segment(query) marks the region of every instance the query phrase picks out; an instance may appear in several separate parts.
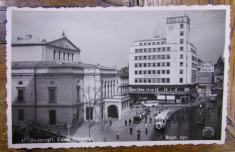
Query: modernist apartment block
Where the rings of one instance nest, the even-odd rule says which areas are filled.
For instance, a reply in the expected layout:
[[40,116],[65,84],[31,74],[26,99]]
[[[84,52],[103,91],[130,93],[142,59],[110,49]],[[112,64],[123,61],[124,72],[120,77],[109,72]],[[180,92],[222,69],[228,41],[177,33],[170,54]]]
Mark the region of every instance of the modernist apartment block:
[[130,47],[129,60],[129,83],[131,87],[130,91],[133,99],[136,101],[143,99],[157,99],[162,102],[167,103],[177,103],[188,102],[192,97],[192,92],[194,92],[194,87],[197,82],[197,59],[198,61],[197,49],[190,41],[190,21],[189,17],[185,16],[181,16],[177,17],[166,18],[166,37],[155,36],[154,38],[137,41],[134,42],[133,46]]
[[[80,54],[81,50],[72,43],[63,32],[62,37],[52,41],[42,40],[33,40],[32,34],[25,37],[19,37],[13,41],[12,46],[12,117],[12,123],[14,127],[29,121],[35,121],[39,122],[41,126],[46,125],[56,125],[63,126],[69,122],[74,125],[76,125],[88,120],[98,121],[110,117],[122,118],[122,114],[129,106],[129,96],[119,91],[123,85],[124,79],[117,75],[118,72],[115,68],[105,67],[98,65],[87,64],[80,62]],[[108,99],[112,99],[112,103],[110,103]]]

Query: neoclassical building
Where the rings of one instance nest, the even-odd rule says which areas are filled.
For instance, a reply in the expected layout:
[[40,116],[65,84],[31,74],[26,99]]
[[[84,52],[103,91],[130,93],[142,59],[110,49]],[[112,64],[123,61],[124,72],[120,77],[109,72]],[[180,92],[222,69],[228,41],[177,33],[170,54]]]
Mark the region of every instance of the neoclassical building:
[[[91,120],[96,122],[112,117],[121,119],[123,111],[129,107],[129,100],[128,95],[120,94],[119,88],[121,87],[123,81],[120,81],[117,69],[110,67],[106,67],[99,65],[95,65],[83,63],[80,60],[80,56],[81,50],[68,39],[64,33],[63,33],[61,37],[53,41],[41,40],[34,40],[32,35],[27,35],[23,37],[18,37],[12,40],[11,51],[12,51],[11,74],[11,89],[12,105],[11,103],[12,113],[12,125],[17,126],[29,121],[36,121],[40,123],[40,125],[57,125],[62,126],[69,122],[74,125],[80,124],[84,121]],[[116,109],[116,114],[111,113]]]

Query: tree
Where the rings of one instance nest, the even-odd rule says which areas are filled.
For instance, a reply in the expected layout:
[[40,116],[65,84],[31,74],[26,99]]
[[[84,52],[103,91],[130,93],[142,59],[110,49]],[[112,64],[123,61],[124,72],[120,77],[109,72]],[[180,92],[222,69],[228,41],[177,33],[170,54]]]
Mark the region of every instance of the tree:
[[101,119],[100,112],[101,114],[101,108],[100,108],[102,104],[101,99],[101,88],[99,87],[95,87],[97,86],[92,87],[89,85],[88,84],[86,88],[85,86],[84,92],[84,96],[86,108],[87,106],[89,111],[87,114],[87,110],[86,113],[87,115],[88,113],[88,119],[90,123],[91,118],[93,118],[92,120],[96,122],[99,122]]

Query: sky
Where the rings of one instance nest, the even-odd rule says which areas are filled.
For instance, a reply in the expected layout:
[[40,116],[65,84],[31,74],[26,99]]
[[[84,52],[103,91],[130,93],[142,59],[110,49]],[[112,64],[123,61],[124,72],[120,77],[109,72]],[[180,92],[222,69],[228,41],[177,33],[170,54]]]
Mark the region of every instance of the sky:
[[134,41],[152,38],[157,34],[165,38],[166,28],[166,18],[170,17],[187,15],[190,19],[191,25],[190,41],[198,50],[198,57],[202,59],[205,62],[209,62],[216,63],[218,57],[223,55],[225,39],[225,10],[191,10],[184,11],[176,10],[172,11],[146,10],[122,10],[112,11],[106,10],[100,11],[96,10],[88,11],[83,10],[77,11],[63,11],[56,9],[55,11],[43,10],[45,11],[23,10],[14,10],[12,13],[12,38],[14,39],[19,36],[24,36],[27,34],[32,34],[34,38],[53,40],[61,37],[63,31],[65,31],[67,38],[72,41],[75,45],[81,49],[81,62],[93,64],[98,64],[111,67],[117,66],[118,69],[128,65],[128,58],[130,47]]

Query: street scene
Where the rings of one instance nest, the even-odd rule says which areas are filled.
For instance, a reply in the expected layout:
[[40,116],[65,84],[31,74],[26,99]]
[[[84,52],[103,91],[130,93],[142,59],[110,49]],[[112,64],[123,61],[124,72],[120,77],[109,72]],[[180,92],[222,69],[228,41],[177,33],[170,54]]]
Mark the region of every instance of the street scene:
[[[11,61],[11,73],[9,77],[11,94],[10,109],[10,129],[12,144],[51,143],[77,143],[151,141],[218,141],[222,140],[224,113],[224,67],[226,62],[223,56],[225,43],[225,10],[187,10],[171,11],[155,10],[147,11],[129,10],[101,11],[97,10],[89,11],[78,10],[66,11],[40,11],[36,9],[28,9],[12,8],[12,20]],[[39,26],[37,18],[44,18],[45,22]],[[202,36],[199,32],[207,34]],[[51,30],[48,35],[48,28]]]

